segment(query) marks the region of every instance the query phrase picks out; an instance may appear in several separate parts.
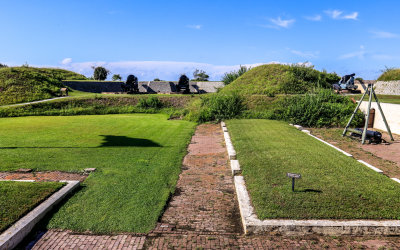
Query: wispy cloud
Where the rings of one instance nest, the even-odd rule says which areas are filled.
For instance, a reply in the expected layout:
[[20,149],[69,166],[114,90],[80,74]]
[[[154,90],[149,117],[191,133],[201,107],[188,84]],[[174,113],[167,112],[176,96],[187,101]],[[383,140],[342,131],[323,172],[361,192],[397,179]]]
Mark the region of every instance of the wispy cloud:
[[359,13],[357,12],[353,12],[348,14],[344,14],[344,12],[340,10],[327,10],[325,11],[324,11],[327,15],[333,19],[343,19],[354,20],[358,20],[358,17]]
[[349,59],[353,58],[364,59],[364,58],[366,54],[365,48],[362,44],[360,47],[360,50],[356,51],[341,55],[340,57],[339,55],[339,59]]
[[66,58],[62,60],[61,63],[62,65],[66,65],[71,63],[72,62],[72,58]]
[[320,21],[322,20],[322,16],[318,14],[319,15],[309,16],[303,17],[306,19],[312,21]]
[[192,29],[200,30],[203,26],[204,25],[197,24],[195,25],[188,25],[185,27]]
[[279,29],[280,28],[289,28],[295,21],[295,19],[285,19],[287,20],[280,18],[282,17],[279,17],[275,19],[273,18],[270,19],[271,25],[264,25],[263,27]]
[[386,38],[384,39],[396,38],[400,37],[399,35],[394,33],[383,31],[370,31],[370,32],[373,36],[373,38]]
[[317,58],[319,55],[319,51],[312,52],[308,51],[302,51],[290,49],[288,49],[291,53],[297,55],[301,57],[308,58]]

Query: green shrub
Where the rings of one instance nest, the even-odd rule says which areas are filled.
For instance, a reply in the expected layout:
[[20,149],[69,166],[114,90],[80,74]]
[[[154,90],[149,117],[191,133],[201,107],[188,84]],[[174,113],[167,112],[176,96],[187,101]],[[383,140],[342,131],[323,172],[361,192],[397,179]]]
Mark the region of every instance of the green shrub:
[[[284,120],[296,124],[308,127],[322,127],[341,126],[345,126],[355,108],[355,104],[348,98],[343,96],[337,95],[328,90],[317,90],[317,91],[303,95],[292,96],[284,98],[277,106],[273,115],[275,119]],[[357,126],[362,122],[364,116],[358,111],[352,123]]]
[[160,100],[160,99],[154,96],[150,96],[152,97],[144,98],[140,99],[137,105],[137,107],[142,108],[148,109],[149,108],[159,109],[163,107],[163,103]]
[[251,67],[247,68],[246,66],[240,66],[240,69],[236,71],[228,72],[230,73],[225,73],[222,79],[222,80],[226,86],[238,78],[249,70],[251,69]]
[[394,68],[390,68],[386,67],[386,68],[383,72],[378,79],[378,81],[393,81],[400,80],[400,69],[398,68],[399,69]]
[[219,121],[225,119],[231,119],[240,116],[245,109],[243,99],[240,95],[236,94],[231,94],[227,95],[221,94],[215,94],[211,95],[205,96],[198,100],[194,101],[189,108],[187,119],[198,122]]

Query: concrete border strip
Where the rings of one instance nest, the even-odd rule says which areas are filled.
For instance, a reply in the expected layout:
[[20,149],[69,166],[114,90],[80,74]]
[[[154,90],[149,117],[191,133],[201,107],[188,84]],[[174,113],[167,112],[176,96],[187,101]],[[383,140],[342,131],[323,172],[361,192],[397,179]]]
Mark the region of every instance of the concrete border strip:
[[393,180],[398,183],[400,183],[400,180],[397,178],[390,178]]
[[34,226],[57,204],[70,193],[74,190],[80,185],[79,181],[59,181],[62,182],[67,182],[67,185],[62,188],[47,199],[26,215],[19,220],[13,225],[0,235],[0,249],[12,249],[18,245],[24,238],[25,236],[29,234]]
[[[221,126],[223,129],[225,142],[228,154],[230,160],[236,160],[236,151],[234,149],[233,145],[231,141],[230,136],[226,127],[225,122],[223,125],[221,121]],[[225,126],[225,127],[223,126],[224,124]]]
[[241,173],[241,170],[240,165],[238,160],[231,160],[230,163],[231,168],[232,172],[232,174],[233,176],[238,175],[242,174]]
[[[252,206],[249,194],[246,187],[244,177],[242,176],[233,176],[238,201],[242,224],[243,224],[245,234],[258,234],[263,233],[289,235],[324,234],[322,235],[400,235],[400,220],[384,220],[380,221],[372,220],[296,220],[278,219],[262,220],[258,219]],[[396,182],[400,182],[397,178],[392,178]]]
[[302,129],[304,128],[299,125],[292,125],[301,131],[318,140],[333,148],[346,155],[346,156],[353,157],[352,155],[331,144],[311,134],[312,133],[308,130]]
[[383,174],[383,171],[377,168],[362,160],[356,160],[359,162],[378,173]]

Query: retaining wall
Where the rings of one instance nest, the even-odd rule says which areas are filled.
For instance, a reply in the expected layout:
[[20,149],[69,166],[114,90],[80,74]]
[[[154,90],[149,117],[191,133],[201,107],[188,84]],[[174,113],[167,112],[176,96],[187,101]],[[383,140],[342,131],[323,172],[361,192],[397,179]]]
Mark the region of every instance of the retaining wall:
[[[380,103],[381,106],[386,119],[388,123],[392,133],[400,134],[400,104]],[[374,121],[373,128],[379,129],[385,131],[387,131],[380,112],[379,111],[378,107],[376,102],[372,102],[370,107],[375,109],[375,117]],[[367,101],[363,101],[360,106],[361,111],[366,114],[367,110],[368,110],[368,103]]]
[[[63,84],[73,89],[86,92],[98,93],[105,92],[122,92],[121,84],[125,84],[125,82],[119,81],[63,81]],[[138,81],[139,93],[162,93],[166,94],[171,93],[176,93],[177,91],[176,85],[179,83],[175,81]],[[191,93],[215,93],[220,88],[224,87],[223,82],[190,82],[189,87]]]
[[374,86],[376,94],[389,95],[400,95],[400,81],[377,81]]
[[121,84],[125,84],[125,82],[119,81],[63,81],[63,84],[75,90],[94,93],[109,92],[122,92]]

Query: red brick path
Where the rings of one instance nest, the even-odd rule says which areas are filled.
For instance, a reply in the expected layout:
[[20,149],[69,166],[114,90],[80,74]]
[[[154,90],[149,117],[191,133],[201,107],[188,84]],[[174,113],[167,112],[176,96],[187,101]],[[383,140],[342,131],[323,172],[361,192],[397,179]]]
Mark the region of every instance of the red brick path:
[[102,236],[79,235],[66,231],[49,230],[36,244],[33,249],[329,249],[400,249],[400,237],[326,237],[318,236],[296,237],[268,236],[243,236],[237,206],[232,178],[230,172],[221,129],[219,125],[205,124],[198,127],[189,147],[188,153],[183,162],[182,173],[178,182],[176,191],[159,223],[153,231],[146,235],[128,235],[124,234],[113,236],[106,235]]

